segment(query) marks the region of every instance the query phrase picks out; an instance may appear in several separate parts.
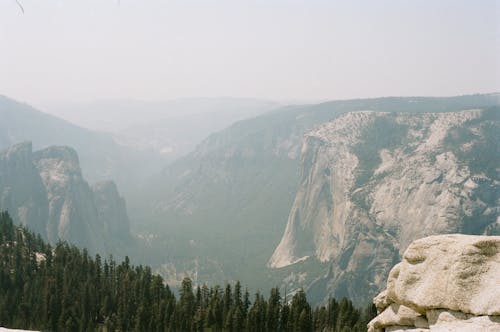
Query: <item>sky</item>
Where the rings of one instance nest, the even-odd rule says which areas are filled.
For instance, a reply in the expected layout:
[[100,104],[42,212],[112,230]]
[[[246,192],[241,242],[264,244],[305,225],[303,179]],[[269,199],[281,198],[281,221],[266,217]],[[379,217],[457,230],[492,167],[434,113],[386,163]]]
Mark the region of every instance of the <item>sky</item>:
[[14,0],[0,0],[0,94],[31,103],[50,100],[83,101],[107,99],[133,99],[155,101],[189,97],[245,97],[292,101],[314,101],[363,97],[423,95],[442,96],[500,91],[500,1],[422,0],[417,1],[245,0],[20,0],[24,13]]

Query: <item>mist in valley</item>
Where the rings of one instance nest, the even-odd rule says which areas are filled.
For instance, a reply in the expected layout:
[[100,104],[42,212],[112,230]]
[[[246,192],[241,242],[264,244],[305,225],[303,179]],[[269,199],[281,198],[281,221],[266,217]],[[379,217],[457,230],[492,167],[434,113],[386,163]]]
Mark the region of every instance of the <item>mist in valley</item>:
[[[491,236],[500,235],[499,179],[500,151],[500,5],[498,1],[403,1],[228,1],[45,1],[3,1],[0,6],[0,211],[7,211],[14,224],[24,226],[52,246],[62,239],[90,253],[150,268],[177,297],[189,287],[239,285],[253,293],[276,295],[281,306],[306,296],[313,308],[346,297],[357,308],[365,308],[386,285],[388,273],[414,240],[434,234],[458,233]],[[125,323],[107,313],[86,328],[121,326],[122,330],[144,327],[143,322]],[[359,310],[347,327],[360,332],[375,312]],[[161,330],[195,329],[195,325],[180,325],[162,317]],[[203,328],[233,330],[250,329],[249,325],[221,326],[198,322]],[[18,325],[25,328],[65,330],[69,325]],[[327,328],[318,311],[313,318],[317,325],[297,330]],[[239,324],[251,324],[249,306]],[[0,326],[15,323],[0,315]],[[242,309],[236,294],[233,311]],[[274,330],[271,319],[265,330]]]

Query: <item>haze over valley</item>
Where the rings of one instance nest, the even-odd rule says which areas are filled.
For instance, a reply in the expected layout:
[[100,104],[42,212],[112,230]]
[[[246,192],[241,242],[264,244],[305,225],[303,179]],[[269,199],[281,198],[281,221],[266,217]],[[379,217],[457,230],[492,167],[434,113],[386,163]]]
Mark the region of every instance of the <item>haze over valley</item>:
[[[152,1],[147,4],[130,1],[44,2],[29,0],[0,3],[0,281],[0,326],[48,331],[197,331],[381,331],[403,327],[434,331],[450,326],[500,329],[500,303],[492,297],[487,304],[456,294],[488,294],[499,279],[486,272],[498,268],[500,225],[500,7],[499,1],[469,2],[418,2],[256,1]],[[444,302],[449,290],[433,277],[437,272],[448,275],[454,298]],[[412,284],[426,299],[412,291]]]
[[[118,143],[112,135],[81,128],[6,98],[0,111],[9,125],[4,130],[2,208],[9,210],[15,221],[31,227],[53,241],[59,237],[88,248],[92,252],[130,256],[153,267],[174,286],[187,276],[199,281],[214,283],[221,280],[241,280],[251,287],[263,289],[273,284],[291,290],[303,287],[314,290],[314,300],[320,302],[332,295],[349,297],[359,303],[380,289],[383,279],[376,279],[393,265],[409,242],[423,235],[453,232],[492,234],[498,232],[498,184],[496,167],[498,160],[499,93],[445,98],[404,97],[335,101],[310,105],[286,106],[234,124],[206,138],[192,152],[170,163],[143,166],[145,152]],[[126,193],[126,207],[114,185],[103,183],[107,177],[118,180],[118,189]],[[365,277],[372,272],[375,279],[361,289],[356,275]],[[371,262],[382,259],[377,269],[362,263],[369,251]],[[354,249],[360,236],[362,246],[375,245],[374,249]],[[31,126],[32,118],[43,119],[34,131]],[[22,143],[30,139],[39,142],[32,157],[32,143]],[[94,171],[81,175],[80,164]],[[78,146],[81,152],[60,145]],[[335,257],[341,257],[343,263],[337,267]],[[380,236],[389,236],[385,245]],[[93,183],[91,190],[84,177]],[[351,282],[345,285],[346,272]],[[352,294],[350,287],[359,288]]]

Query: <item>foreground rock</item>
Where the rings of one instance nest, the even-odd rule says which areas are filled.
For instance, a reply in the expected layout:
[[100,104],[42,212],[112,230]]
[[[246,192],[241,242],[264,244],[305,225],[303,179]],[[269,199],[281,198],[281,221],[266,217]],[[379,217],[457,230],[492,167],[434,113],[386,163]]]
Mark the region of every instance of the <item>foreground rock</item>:
[[500,331],[500,236],[478,236],[453,234],[427,237],[413,242],[404,253],[403,260],[390,271],[386,289],[374,299],[379,315],[368,324],[369,332],[383,331]]

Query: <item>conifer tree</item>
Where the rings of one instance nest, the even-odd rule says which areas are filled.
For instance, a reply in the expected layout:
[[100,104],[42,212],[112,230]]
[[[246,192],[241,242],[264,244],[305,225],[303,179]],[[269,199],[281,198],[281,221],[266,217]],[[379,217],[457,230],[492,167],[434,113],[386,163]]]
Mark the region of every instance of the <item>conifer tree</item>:
[[271,289],[268,300],[258,291],[252,304],[247,288],[242,296],[241,282],[234,283],[234,288],[228,283],[224,289],[218,286],[199,285],[194,293],[192,281],[187,277],[181,283],[179,301],[160,276],[154,275],[149,267],[132,265],[127,257],[118,265],[111,256],[103,261],[100,256],[90,257],[86,250],[82,250],[61,241],[53,247],[25,229],[14,225],[8,214],[0,213],[0,325],[28,329],[56,331],[266,331],[366,331],[366,325],[376,314],[376,308],[371,304],[362,312],[354,307],[349,300],[343,299],[339,302],[331,298],[326,305],[312,310],[302,289],[296,291],[289,305],[286,294],[282,300],[278,287]]

